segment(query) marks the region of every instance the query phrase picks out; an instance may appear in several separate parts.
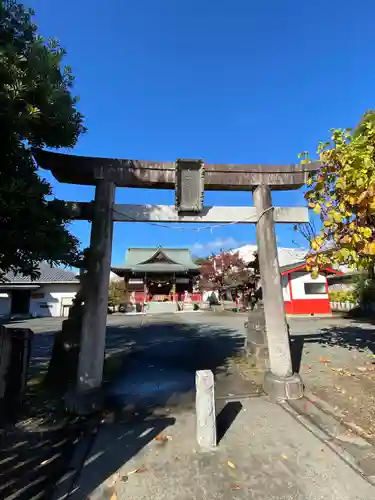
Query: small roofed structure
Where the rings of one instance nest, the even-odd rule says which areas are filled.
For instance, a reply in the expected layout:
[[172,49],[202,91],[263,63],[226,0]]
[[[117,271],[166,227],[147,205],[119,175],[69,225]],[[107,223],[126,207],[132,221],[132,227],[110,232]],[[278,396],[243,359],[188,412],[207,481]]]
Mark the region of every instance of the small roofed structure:
[[286,314],[297,315],[321,315],[332,314],[328,293],[327,275],[340,275],[344,273],[329,267],[322,269],[317,278],[313,278],[310,272],[306,270],[306,263],[302,261],[280,267],[282,279],[282,287]]
[[69,309],[81,283],[76,273],[65,269],[53,267],[44,262],[39,265],[38,271],[39,275],[34,281],[28,276],[11,272],[7,273],[4,281],[0,283],[0,317],[35,316],[61,317],[68,316]]
[[187,294],[192,294],[193,290],[194,279],[200,273],[199,268],[193,261],[189,249],[183,248],[129,248],[127,252],[124,265],[111,267],[111,270],[117,275],[124,278],[127,293],[130,301],[135,302],[142,302],[155,301],[159,302],[168,301],[182,301]]

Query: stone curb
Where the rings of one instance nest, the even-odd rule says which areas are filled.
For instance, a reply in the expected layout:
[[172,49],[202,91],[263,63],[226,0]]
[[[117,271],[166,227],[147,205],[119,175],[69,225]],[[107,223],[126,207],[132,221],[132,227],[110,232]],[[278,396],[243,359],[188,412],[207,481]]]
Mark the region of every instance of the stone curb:
[[[375,487],[375,447],[354,430],[351,426],[346,424],[340,420],[333,413],[328,413],[327,409],[323,410],[310,399],[306,396],[296,401],[282,401],[278,403],[281,407],[335,453],[348,465],[368,482]],[[349,432],[350,437],[346,436]]]

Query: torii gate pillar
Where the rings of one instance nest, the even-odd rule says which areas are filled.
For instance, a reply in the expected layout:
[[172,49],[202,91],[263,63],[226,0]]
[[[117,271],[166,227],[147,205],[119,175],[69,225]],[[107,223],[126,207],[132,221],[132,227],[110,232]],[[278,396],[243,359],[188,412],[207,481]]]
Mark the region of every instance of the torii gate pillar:
[[263,299],[270,369],[265,375],[264,386],[265,391],[272,400],[289,399],[299,399],[303,394],[303,384],[301,378],[298,374],[293,374],[289,341],[288,329],[285,312],[275,233],[274,218],[270,187],[266,185],[259,185],[253,192],[254,205],[257,209],[258,221],[256,227],[256,234]]
[[96,181],[95,200],[93,206],[92,223],[90,243],[90,252],[88,258],[88,276],[87,299],[84,305],[81,339],[81,346],[79,360],[77,382],[77,391],[81,393],[97,389],[101,386],[105,352],[106,324],[108,304],[108,291],[111,262],[113,226],[113,207],[115,195],[115,183],[104,179]]

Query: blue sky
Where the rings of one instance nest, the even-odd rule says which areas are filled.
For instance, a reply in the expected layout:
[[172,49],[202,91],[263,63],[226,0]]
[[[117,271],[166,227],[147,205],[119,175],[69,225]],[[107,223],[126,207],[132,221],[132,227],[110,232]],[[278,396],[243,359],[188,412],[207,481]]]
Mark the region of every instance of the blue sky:
[[[353,126],[366,109],[375,107],[374,33],[375,1],[319,0],[304,2],[297,0],[109,0],[33,0],[25,3],[36,10],[36,20],[41,34],[58,38],[67,51],[66,63],[72,67],[76,80],[74,90],[80,97],[80,109],[84,114],[88,133],[80,139],[73,153],[85,155],[170,161],[179,157],[202,158],[209,162],[282,164],[298,162],[297,154],[306,150],[314,152],[318,141],[327,138],[329,128]],[[255,242],[255,227],[248,225],[234,225],[206,231],[174,230],[143,224],[116,224],[114,232],[113,264],[122,264],[127,246],[188,246],[202,255],[226,245],[232,247]],[[117,188],[116,202],[121,203],[173,203],[174,192]],[[93,199],[93,188],[59,184],[52,180],[55,195],[61,199],[85,201]],[[251,204],[251,195],[246,193],[206,192],[205,204],[238,205]],[[278,245],[292,247],[306,245],[289,226],[277,227]],[[274,193],[274,205],[293,206],[303,203],[303,192]],[[89,223],[75,222],[71,229],[86,247],[89,241]]]

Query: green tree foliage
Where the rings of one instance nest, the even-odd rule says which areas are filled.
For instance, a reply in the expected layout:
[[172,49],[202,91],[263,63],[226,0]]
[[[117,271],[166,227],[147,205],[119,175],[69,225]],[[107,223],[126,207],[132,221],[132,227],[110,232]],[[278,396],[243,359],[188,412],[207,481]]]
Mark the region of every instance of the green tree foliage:
[[342,303],[344,302],[348,302],[352,304],[357,304],[358,302],[358,298],[356,294],[353,290],[330,290],[328,294],[331,302],[338,302]]
[[[375,252],[375,115],[374,111],[369,111],[364,116],[356,130],[346,129],[332,129],[330,140],[320,143],[317,150],[322,167],[310,177],[307,183],[307,191],[305,195],[311,209],[321,217],[322,229],[311,241],[311,251],[307,258],[307,263],[313,274],[317,274],[319,268],[328,264],[345,264],[360,270],[373,267]],[[303,162],[309,161],[306,153],[303,153]]]
[[118,306],[125,303],[127,299],[125,291],[125,285],[124,280],[118,280],[114,281],[111,281],[109,285],[109,289],[108,304],[111,306]]
[[355,301],[361,306],[365,306],[375,302],[375,281],[373,278],[366,276],[360,276],[355,280],[353,290],[353,296],[355,297]]
[[50,184],[40,178],[31,151],[31,147],[48,148],[73,147],[84,130],[83,117],[76,109],[77,99],[71,95],[73,77],[69,67],[62,68],[61,63],[65,53],[57,41],[51,39],[46,42],[38,35],[36,26],[32,21],[33,12],[17,2],[2,0],[0,4],[0,128],[1,132],[0,165],[0,260],[1,277],[10,270],[33,276],[39,263],[44,260],[54,263],[70,264],[79,257],[78,241],[67,229],[68,219],[63,202],[51,198],[52,193]]

